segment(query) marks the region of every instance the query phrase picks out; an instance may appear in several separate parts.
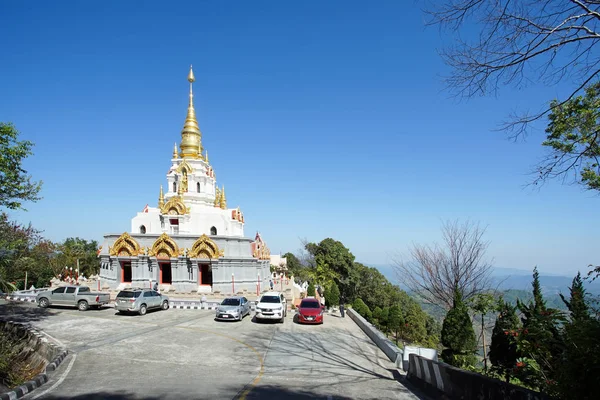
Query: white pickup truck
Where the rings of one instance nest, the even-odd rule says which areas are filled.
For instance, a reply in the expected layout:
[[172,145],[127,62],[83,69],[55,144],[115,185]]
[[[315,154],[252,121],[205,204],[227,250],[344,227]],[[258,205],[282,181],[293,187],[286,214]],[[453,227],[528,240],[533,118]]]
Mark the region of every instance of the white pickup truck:
[[110,302],[110,294],[108,293],[92,292],[88,286],[63,286],[54,289],[41,292],[37,294],[36,301],[40,307],[45,308],[51,305],[71,306],[76,307],[81,311],[85,311],[89,308],[92,307],[98,308]]

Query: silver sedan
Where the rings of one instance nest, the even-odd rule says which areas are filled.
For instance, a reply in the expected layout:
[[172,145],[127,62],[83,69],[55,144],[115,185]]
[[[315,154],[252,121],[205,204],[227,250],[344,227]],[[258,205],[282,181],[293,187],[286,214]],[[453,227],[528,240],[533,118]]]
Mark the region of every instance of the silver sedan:
[[234,297],[229,297],[223,300],[221,304],[218,307],[216,311],[215,319],[220,320],[237,320],[241,321],[245,315],[249,315],[251,311],[250,308],[250,303],[247,298],[240,296]]

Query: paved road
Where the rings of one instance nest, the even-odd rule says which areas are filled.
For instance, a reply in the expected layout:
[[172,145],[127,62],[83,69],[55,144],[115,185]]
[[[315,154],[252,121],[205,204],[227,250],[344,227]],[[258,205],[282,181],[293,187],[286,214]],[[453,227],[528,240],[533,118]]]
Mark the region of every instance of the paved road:
[[72,351],[45,386],[25,397],[29,399],[254,399],[303,399],[307,398],[342,399],[414,399],[418,398],[397,380],[399,374],[387,358],[349,318],[343,319],[336,316],[326,316],[325,323],[319,326],[306,326],[295,324],[291,313],[283,324],[269,323],[257,324],[248,316],[241,322],[216,322],[213,312],[202,310],[174,310],[151,312],[144,316],[125,316],[116,314],[113,309],[79,311],[67,309],[38,309],[32,303],[15,306],[0,306],[0,313],[5,318],[28,320]]

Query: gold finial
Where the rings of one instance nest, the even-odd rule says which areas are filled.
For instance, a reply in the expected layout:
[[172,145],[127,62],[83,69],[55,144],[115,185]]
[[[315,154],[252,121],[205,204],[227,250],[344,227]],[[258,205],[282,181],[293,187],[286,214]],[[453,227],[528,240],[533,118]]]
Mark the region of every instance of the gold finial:
[[217,186],[215,189],[215,198],[214,205],[215,207],[219,207],[220,205],[221,197],[221,193],[219,188]]
[[209,163],[208,152],[206,149],[205,154],[205,159],[206,163]]
[[177,145],[178,144],[174,143],[173,156],[174,159],[178,158],[178,152]]
[[220,206],[221,209],[226,209],[227,205],[226,204],[226,198],[224,186],[223,184],[221,191]]
[[188,80],[191,84],[192,83],[196,80],[195,79],[193,72],[192,65],[190,65],[190,71],[188,75]]
[[181,184],[177,185],[177,194],[178,196],[182,196],[183,194],[183,183],[179,183]]
[[158,203],[159,208],[162,208],[164,205],[164,196],[163,187],[161,184],[160,189]]
[[192,68],[191,66],[188,76],[188,80],[190,84],[189,102],[187,116],[181,133],[182,137],[181,146],[180,144],[182,158],[197,158],[201,157],[202,146],[201,143],[201,134],[196,117],[193,101],[193,83],[195,80]]

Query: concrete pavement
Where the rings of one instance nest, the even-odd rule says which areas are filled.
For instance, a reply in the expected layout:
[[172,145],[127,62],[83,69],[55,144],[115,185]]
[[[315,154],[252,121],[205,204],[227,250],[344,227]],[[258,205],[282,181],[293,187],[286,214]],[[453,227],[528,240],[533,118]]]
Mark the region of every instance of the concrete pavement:
[[214,312],[205,310],[172,310],[151,312],[144,316],[116,314],[113,309],[81,311],[53,308],[42,310],[31,304],[22,303],[17,306],[0,306],[2,318],[27,319],[73,352],[51,376],[48,383],[25,398],[32,399],[276,399],[284,398],[363,399],[418,399],[398,379],[398,373],[393,365],[352,320],[326,315],[324,325],[304,326],[293,323],[293,313],[289,313],[285,323],[256,323],[248,316],[241,322],[214,322]]

